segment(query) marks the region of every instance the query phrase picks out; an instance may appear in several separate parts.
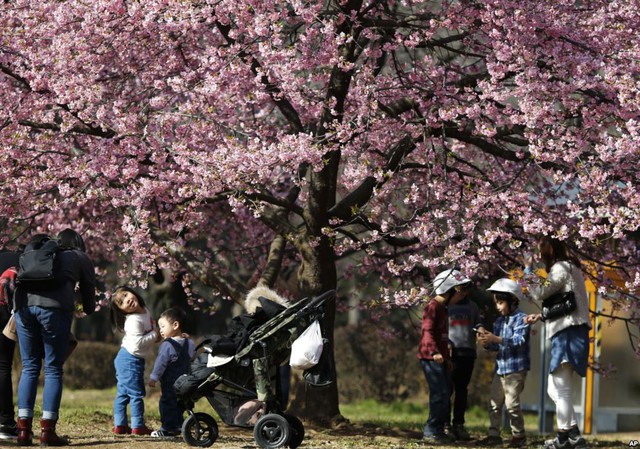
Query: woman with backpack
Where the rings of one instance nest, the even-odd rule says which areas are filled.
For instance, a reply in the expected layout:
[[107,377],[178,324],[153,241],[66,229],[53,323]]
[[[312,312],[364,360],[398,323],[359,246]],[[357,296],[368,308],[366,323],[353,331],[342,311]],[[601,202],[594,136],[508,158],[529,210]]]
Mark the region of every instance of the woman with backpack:
[[[44,380],[40,443],[44,446],[64,446],[69,444],[68,440],[57,435],[56,431],[63,386],[63,365],[68,353],[70,329],[75,307],[75,289],[78,284],[84,313],[91,314],[95,309],[95,275],[93,263],[85,253],[79,249],[63,248],[56,250],[50,266],[38,266],[37,259],[27,256],[28,251],[37,251],[43,246],[54,248],[49,239],[40,235],[31,240],[22,256],[14,298],[16,325],[23,367],[18,387],[18,426],[17,445],[26,446],[33,444],[32,422],[40,372],[44,363]],[[36,276],[29,276],[31,270],[36,273],[50,270],[53,279],[38,280]],[[81,238],[75,231],[69,229],[62,232]],[[23,265],[22,258],[31,263]],[[42,257],[42,261],[46,263],[48,258]]]

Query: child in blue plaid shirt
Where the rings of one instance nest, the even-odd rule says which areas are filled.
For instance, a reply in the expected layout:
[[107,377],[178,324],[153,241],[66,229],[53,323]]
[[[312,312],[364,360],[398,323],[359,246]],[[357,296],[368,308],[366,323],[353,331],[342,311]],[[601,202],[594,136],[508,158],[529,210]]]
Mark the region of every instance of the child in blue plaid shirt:
[[518,283],[510,279],[504,278],[495,282],[488,290],[492,292],[496,308],[500,315],[494,323],[494,333],[483,330],[478,333],[478,340],[486,349],[497,351],[495,371],[491,387],[491,403],[489,411],[490,425],[487,437],[479,442],[485,446],[502,446],[503,442],[500,436],[500,422],[502,407],[506,404],[512,435],[509,447],[518,448],[526,444],[524,421],[520,400],[520,395],[524,388],[527,372],[530,368],[530,326],[524,321],[527,315],[518,308],[519,301],[523,299],[523,292]]

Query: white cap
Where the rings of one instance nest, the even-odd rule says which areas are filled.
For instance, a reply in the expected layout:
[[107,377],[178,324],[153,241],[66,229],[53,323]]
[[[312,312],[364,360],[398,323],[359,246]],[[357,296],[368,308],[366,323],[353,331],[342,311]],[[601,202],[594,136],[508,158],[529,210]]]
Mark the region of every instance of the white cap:
[[433,282],[433,286],[437,295],[441,295],[447,292],[451,289],[459,285],[467,284],[471,282],[471,280],[465,276],[459,271],[454,269],[450,269],[442,272],[438,274],[435,278]]
[[487,289],[488,291],[509,293],[515,296],[519,301],[523,301],[524,297],[522,289],[520,285],[515,281],[511,279],[507,278],[501,278],[496,281]]

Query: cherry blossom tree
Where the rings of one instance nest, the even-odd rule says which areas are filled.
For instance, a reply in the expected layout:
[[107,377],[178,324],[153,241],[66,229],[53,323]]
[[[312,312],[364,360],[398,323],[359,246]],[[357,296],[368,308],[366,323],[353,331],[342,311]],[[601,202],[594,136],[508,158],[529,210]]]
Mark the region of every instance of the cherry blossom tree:
[[[638,3],[597,0],[543,2],[526,0],[452,1],[378,0],[133,0],[53,1],[5,0],[0,6],[0,158],[2,243],[9,244],[31,230],[59,229],[66,224],[84,232],[92,255],[122,262],[121,276],[143,280],[158,270],[186,271],[185,284],[195,280],[210,287],[213,295],[239,300],[253,283],[272,285],[294,266],[296,295],[312,295],[342,286],[338,279],[358,273],[380,281],[385,287],[372,302],[377,307],[406,307],[427,298],[433,273],[455,265],[478,279],[518,266],[523,252],[533,247],[536,234],[552,234],[567,241],[593,268],[602,292],[619,308],[637,315],[639,210],[640,52]],[[340,415],[336,388],[307,396],[307,416],[329,419]],[[622,273],[622,289],[607,284],[606,269]],[[336,307],[330,304],[325,325],[330,335]]]

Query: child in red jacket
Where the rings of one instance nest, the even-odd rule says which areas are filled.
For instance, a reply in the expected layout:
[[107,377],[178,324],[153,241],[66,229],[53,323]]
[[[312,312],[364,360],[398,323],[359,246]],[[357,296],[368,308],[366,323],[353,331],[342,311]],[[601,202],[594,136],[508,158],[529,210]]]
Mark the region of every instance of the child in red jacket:
[[448,344],[449,340],[448,317],[447,305],[454,304],[462,299],[467,295],[471,280],[458,271],[450,269],[438,274],[434,280],[433,284],[435,295],[427,304],[423,312],[421,338],[419,346],[418,357],[429,387],[429,416],[423,432],[423,439],[434,444],[442,444],[452,442],[451,438],[445,433],[444,429],[449,420],[450,414],[451,378],[450,380],[451,360]]

